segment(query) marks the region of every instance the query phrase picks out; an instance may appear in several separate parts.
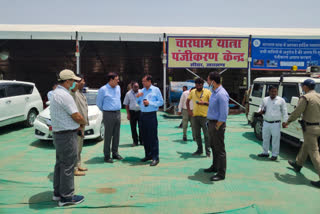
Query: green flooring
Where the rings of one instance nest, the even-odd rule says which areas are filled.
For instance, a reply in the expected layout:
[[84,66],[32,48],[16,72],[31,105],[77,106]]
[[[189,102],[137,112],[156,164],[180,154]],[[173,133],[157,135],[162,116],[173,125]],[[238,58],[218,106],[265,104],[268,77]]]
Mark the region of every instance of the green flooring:
[[[196,149],[196,143],[191,140],[187,142],[182,142],[182,129],[177,128],[181,119],[167,119],[163,117],[163,113],[158,113],[159,123],[160,157],[160,164],[155,168],[139,161],[144,155],[143,147],[130,147],[132,143],[129,124],[124,113],[122,116],[121,135],[119,152],[126,159],[110,164],[103,162],[103,142],[86,141],[82,157],[85,166],[89,168],[86,176],[75,178],[76,193],[85,195],[85,201],[79,205],[59,208],[56,203],[51,201],[52,193],[52,175],[55,159],[55,151],[52,143],[38,141],[34,137],[32,128],[25,128],[21,125],[13,125],[0,128],[0,213],[140,213],[244,213],[248,214],[255,213],[320,213],[319,195],[320,190],[310,186],[310,181],[319,179],[310,162],[302,169],[302,173],[296,173],[288,167],[287,160],[293,159],[299,150],[282,142],[280,158],[275,162],[258,158],[256,154],[261,152],[261,143],[255,139],[253,130],[247,123],[244,115],[232,115],[228,117],[226,136],[227,163],[228,167],[226,180],[214,183],[209,180],[211,174],[204,173],[203,169],[209,167],[211,163],[211,158],[201,157],[195,157],[191,155]],[[191,139],[190,129],[187,136]]]

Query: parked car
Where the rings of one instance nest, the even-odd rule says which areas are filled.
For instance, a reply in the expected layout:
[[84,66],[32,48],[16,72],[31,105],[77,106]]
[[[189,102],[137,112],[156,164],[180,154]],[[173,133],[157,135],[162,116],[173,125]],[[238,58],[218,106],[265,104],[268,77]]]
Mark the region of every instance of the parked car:
[[0,80],[0,127],[11,124],[24,121],[25,126],[30,127],[34,125],[34,122],[37,116],[43,109],[43,105],[41,97],[34,83],[28,82],[17,81],[7,80]]
[[[254,80],[249,100],[249,106],[248,121],[252,126],[254,128],[254,132],[257,139],[262,140],[262,135],[263,117],[257,113],[264,97],[269,96],[268,92],[271,85],[278,86],[278,96],[282,97],[286,101],[287,105],[288,114],[290,115],[293,111],[297,105],[300,96],[303,95],[303,92],[301,84],[305,80],[311,78],[316,82],[316,86],[315,90],[320,94],[320,78],[313,78],[317,76],[315,74],[311,77],[294,76],[282,77],[266,77],[258,78]],[[297,120],[293,122],[286,128],[281,128],[281,139],[286,142],[298,147],[302,145],[303,140],[303,136],[301,127]]]
[[[86,126],[84,131],[85,139],[96,139],[100,141],[104,139],[104,130],[103,115],[99,108],[96,105],[96,99],[98,90],[89,89],[84,93],[87,99],[88,104],[88,108],[89,126]],[[40,113],[36,119],[34,124],[35,132],[35,138],[42,140],[52,140],[53,136],[52,135],[52,130],[50,114],[50,103],[48,102],[49,106],[45,110]]]

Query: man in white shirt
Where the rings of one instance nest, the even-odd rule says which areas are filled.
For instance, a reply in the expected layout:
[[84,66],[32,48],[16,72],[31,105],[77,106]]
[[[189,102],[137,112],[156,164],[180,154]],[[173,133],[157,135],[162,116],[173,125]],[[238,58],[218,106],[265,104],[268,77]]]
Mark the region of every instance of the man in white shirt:
[[[141,130],[141,125],[140,116],[141,112],[140,107],[137,103],[136,100],[136,95],[140,92],[138,83],[134,81],[134,82],[131,83],[131,90],[128,91],[125,96],[123,104],[126,106],[127,116],[127,118],[130,122],[131,131],[133,142],[133,146],[137,146],[138,145],[138,141],[140,141],[140,145],[143,145]],[[137,133],[137,125],[138,123],[139,132],[139,136]]]
[[[191,90],[195,88],[194,87],[189,90],[185,90],[182,94],[180,98],[180,101],[178,107],[178,115],[181,115],[182,113],[183,120],[182,118],[183,136],[183,141],[187,141],[187,135],[188,121],[190,121],[192,127],[192,118],[193,117],[189,116],[186,104],[187,99]],[[190,109],[193,110],[193,104],[194,103],[190,102]]]
[[257,156],[262,157],[269,157],[269,153],[270,139],[272,136],[272,157],[269,159],[273,161],[277,160],[277,156],[279,155],[280,139],[281,119],[283,119],[282,126],[284,126],[288,119],[287,107],[284,99],[278,96],[278,89],[274,86],[269,86],[269,96],[264,98],[259,110],[259,113],[263,115],[264,122],[263,123],[263,134],[262,132],[263,140],[263,152]]

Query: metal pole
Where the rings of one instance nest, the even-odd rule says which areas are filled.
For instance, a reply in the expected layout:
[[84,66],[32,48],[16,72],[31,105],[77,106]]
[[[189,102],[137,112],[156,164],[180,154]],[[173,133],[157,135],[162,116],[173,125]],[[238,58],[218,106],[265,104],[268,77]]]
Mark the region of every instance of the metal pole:
[[163,63],[163,94],[164,100],[163,98],[164,102],[164,111],[168,110],[166,108],[166,96],[167,98],[166,93],[166,68],[167,60],[166,56],[167,58],[166,49],[166,35],[164,32],[163,43],[163,57],[162,61]]
[[252,37],[250,34],[249,39],[249,48],[248,55],[249,53],[248,58],[248,68],[247,83],[247,90],[248,88],[248,91],[251,86],[251,63],[252,59],[251,54],[251,43]]
[[[246,109],[246,108],[239,103],[233,99],[229,97],[229,99],[241,107],[241,108]],[[186,70],[190,72],[192,74],[197,77],[201,77],[199,76],[190,70],[191,69],[186,68]],[[226,70],[228,69],[226,69],[221,72],[224,72]],[[208,81],[203,80],[206,82]]]
[[80,53],[79,49],[80,51],[80,46],[78,38],[78,33],[76,30],[76,54],[75,52],[76,58],[76,74],[79,75],[80,73]]

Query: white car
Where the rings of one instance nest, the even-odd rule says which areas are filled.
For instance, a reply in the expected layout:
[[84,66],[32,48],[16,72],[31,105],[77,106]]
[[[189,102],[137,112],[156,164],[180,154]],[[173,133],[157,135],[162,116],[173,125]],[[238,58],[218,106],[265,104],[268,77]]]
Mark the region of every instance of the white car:
[[[87,99],[88,104],[88,108],[89,126],[86,126],[84,131],[85,137],[84,139],[96,139],[100,141],[104,139],[104,132],[103,115],[99,108],[96,105],[96,98],[98,91],[99,90],[95,90],[91,89],[90,90],[86,90],[85,95]],[[45,110],[40,113],[36,119],[34,124],[35,132],[35,136],[37,139],[44,140],[52,140],[52,129],[50,115],[50,106],[48,106]]]
[[34,83],[28,82],[17,81],[7,80],[0,80],[0,127],[11,124],[24,121],[25,125],[28,127],[32,127],[37,116],[43,109],[43,103],[40,95]]

